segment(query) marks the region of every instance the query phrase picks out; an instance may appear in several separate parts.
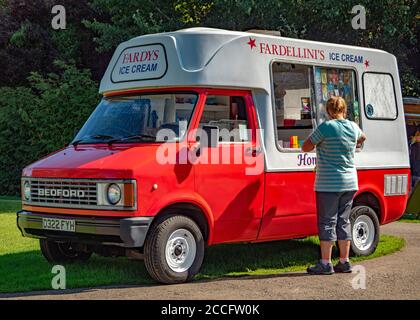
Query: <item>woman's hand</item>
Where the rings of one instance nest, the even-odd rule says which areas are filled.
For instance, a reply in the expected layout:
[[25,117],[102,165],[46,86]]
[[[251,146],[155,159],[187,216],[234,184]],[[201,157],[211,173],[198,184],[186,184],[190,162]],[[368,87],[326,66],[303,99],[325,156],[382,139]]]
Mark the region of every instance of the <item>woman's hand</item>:
[[367,138],[365,134],[363,132],[362,135],[357,142],[356,147],[357,148],[361,148],[362,146],[362,145]]
[[309,140],[311,139],[306,139],[304,143],[301,148],[303,152],[308,152],[312,151],[315,147],[315,145]]

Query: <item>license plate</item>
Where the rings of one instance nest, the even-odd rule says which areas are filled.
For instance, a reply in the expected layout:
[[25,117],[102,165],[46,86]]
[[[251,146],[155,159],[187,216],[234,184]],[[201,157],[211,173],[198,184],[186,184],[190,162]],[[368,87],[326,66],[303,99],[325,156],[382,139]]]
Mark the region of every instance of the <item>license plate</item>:
[[43,229],[52,230],[62,231],[75,232],[75,220],[62,219],[52,218],[43,218],[42,221],[42,227]]

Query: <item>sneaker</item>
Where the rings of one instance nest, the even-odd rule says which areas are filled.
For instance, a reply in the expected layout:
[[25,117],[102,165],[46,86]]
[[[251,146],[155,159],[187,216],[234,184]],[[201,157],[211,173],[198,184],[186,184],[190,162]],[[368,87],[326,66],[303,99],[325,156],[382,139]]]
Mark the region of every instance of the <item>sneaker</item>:
[[350,273],[352,272],[352,268],[350,263],[348,261],[344,263],[338,262],[334,267],[334,271],[338,273]]
[[333,264],[329,263],[326,265],[325,265],[321,262],[320,262],[314,266],[310,267],[307,268],[307,272],[312,275],[329,275],[334,274],[334,270],[332,265]]

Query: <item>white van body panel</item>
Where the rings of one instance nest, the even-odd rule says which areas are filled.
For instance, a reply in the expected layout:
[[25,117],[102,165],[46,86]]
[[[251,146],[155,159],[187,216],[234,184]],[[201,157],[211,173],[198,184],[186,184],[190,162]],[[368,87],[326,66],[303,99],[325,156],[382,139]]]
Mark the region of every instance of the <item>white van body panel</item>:
[[[202,28],[194,28],[178,31],[137,37],[123,43],[118,46],[100,84],[100,93],[107,94],[111,92],[150,88],[198,87],[242,89],[252,90],[260,127],[264,130],[261,136],[263,148],[265,152],[265,171],[309,171],[314,169],[314,165],[303,166],[299,164],[299,157],[304,154],[296,150],[278,150],[274,125],[274,115],[271,74],[271,62],[278,61],[323,66],[350,68],[356,71],[358,92],[360,104],[360,117],[362,130],[366,133],[367,139],[361,151],[356,153],[355,160],[358,169],[409,168],[408,144],[406,140],[405,123],[401,90],[397,62],[395,56],[381,50],[287,38],[261,34]],[[392,76],[396,98],[397,116],[396,120],[369,120],[364,112],[363,75],[366,72],[386,73]],[[136,72],[120,78],[126,81],[114,82],[112,76],[119,78],[115,70],[123,65],[123,50],[144,46],[157,49],[156,45],[163,45],[165,61],[159,51],[158,62],[166,66],[165,72],[161,70],[152,71],[152,80]],[[293,54],[276,54],[274,47],[293,48]],[[317,53],[316,57],[305,54],[305,50]],[[363,64],[360,59],[355,61],[354,57],[362,57]],[[315,157],[315,153],[310,153],[306,156]]]

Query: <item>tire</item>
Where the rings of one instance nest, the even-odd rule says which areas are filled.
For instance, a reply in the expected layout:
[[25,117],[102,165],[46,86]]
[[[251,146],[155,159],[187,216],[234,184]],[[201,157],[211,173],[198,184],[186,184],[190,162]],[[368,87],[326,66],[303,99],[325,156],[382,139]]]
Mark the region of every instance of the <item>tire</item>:
[[153,225],[146,239],[144,247],[144,261],[147,271],[153,279],[161,283],[168,284],[183,283],[191,280],[199,271],[203,261],[205,248],[205,242],[201,230],[193,220],[185,216],[177,215],[167,217]]
[[350,217],[352,238],[351,245],[351,254],[357,256],[367,256],[371,254],[375,251],[380,239],[380,226],[378,218],[374,210],[367,206],[357,206],[352,209]]
[[75,250],[69,242],[57,242],[45,239],[40,239],[40,246],[42,254],[47,261],[51,263],[63,263],[84,262],[88,260],[92,254],[92,252],[87,252],[79,251]]

